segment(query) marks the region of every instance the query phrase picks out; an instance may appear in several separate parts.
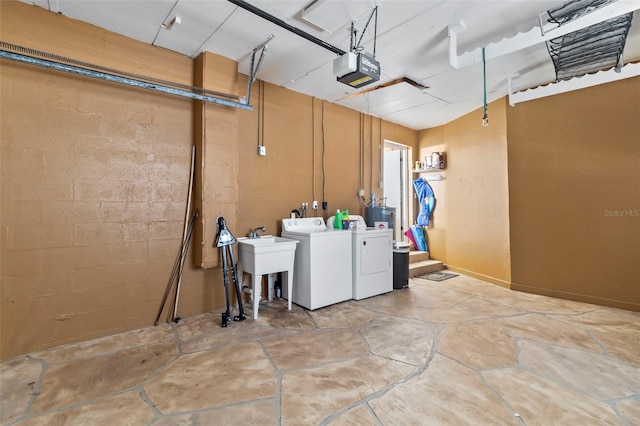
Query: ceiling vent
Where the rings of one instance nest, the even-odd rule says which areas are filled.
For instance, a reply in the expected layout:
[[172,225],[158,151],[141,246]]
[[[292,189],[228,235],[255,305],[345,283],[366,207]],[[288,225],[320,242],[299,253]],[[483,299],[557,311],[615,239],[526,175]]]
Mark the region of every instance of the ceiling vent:
[[344,23],[349,22],[353,19],[366,15],[375,5],[374,1],[341,1],[315,0],[310,5],[303,9],[300,15],[305,22],[325,31],[332,33],[344,27]]

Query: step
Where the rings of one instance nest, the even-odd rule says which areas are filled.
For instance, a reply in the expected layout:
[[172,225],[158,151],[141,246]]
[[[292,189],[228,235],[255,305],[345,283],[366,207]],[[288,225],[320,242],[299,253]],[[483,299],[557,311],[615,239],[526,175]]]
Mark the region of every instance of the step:
[[422,260],[424,261],[414,262],[409,264],[409,276],[410,278],[442,270],[444,267],[443,262],[435,260]]
[[409,263],[419,262],[421,261],[430,260],[430,257],[429,252],[425,251],[410,251],[409,256]]

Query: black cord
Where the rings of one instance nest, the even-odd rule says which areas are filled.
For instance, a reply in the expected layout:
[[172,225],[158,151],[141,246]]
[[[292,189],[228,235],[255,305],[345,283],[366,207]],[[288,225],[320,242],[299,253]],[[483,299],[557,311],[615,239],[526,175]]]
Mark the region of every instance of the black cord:
[[264,95],[265,91],[264,86],[264,81],[260,80],[260,88],[261,92],[260,97],[261,106],[260,110],[261,128],[261,145],[264,146],[264,132],[265,122],[264,118],[265,114],[264,109],[265,111],[265,104]]
[[377,26],[378,16],[377,9],[378,11],[378,6],[376,6],[374,10],[375,10],[375,14],[374,31],[374,42],[373,55],[375,58],[376,54],[376,50],[377,34]]
[[360,155],[360,185],[359,189],[364,190],[364,179],[365,181],[364,172],[364,149],[363,128],[364,124],[363,123],[363,113],[359,113],[359,133]]
[[[373,10],[368,19],[363,30],[355,48],[355,50],[360,51],[364,50],[362,49],[364,48],[360,45],[362,41],[364,35],[373,16],[375,14],[376,18],[374,24],[374,49],[373,54],[375,57],[375,52],[377,32],[377,7],[378,9],[377,5]],[[352,22],[352,26],[353,28],[353,24]],[[352,29],[352,33],[353,35],[353,31]]]
[[351,23],[350,40],[350,50],[351,52],[355,52],[356,51],[356,47],[354,44],[354,39],[355,33],[354,22],[352,19]]
[[322,181],[322,189],[323,201],[326,201],[326,182],[325,159],[325,131],[324,108],[324,100],[322,100],[321,118],[322,140],[322,172],[323,176]]
[[373,138],[373,116],[369,116],[370,122],[369,129],[370,161],[370,191],[371,193],[375,193],[373,176],[374,174],[373,169],[374,171],[373,163],[374,159]]
[[257,130],[258,138],[258,146],[262,145],[261,144],[262,138],[261,132],[262,122],[261,124],[262,118],[262,92],[261,87],[262,81],[258,79],[258,126]]
[[312,190],[313,198],[314,202],[316,200],[315,183],[315,169],[316,171],[315,164],[315,97],[312,97],[312,127],[311,125],[312,137]]

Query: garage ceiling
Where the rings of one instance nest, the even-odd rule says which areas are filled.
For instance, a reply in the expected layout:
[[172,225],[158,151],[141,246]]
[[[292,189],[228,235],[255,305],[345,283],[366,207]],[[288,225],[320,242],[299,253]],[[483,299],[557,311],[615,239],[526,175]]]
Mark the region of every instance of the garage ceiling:
[[[225,0],[24,0],[54,12],[101,27],[143,42],[195,57],[206,50],[238,61],[240,73],[249,74],[251,51],[274,34],[258,77],[267,82],[364,112],[413,129],[423,129],[444,124],[483,106],[483,71],[482,62],[456,69],[449,64],[449,27],[461,23],[467,28],[457,34],[458,55],[514,36],[539,25],[539,15],[563,1],[529,0],[476,1],[437,0],[247,0],[250,4],[287,23],[344,51],[349,50],[351,20],[356,20],[356,27],[363,28],[374,7],[378,6],[376,58],[381,64],[381,77],[379,82],[357,90],[335,80],[332,65],[336,54]],[[491,102],[508,94],[508,77],[519,76],[512,84],[514,90],[526,89],[555,81],[554,67],[544,43],[539,44],[487,61],[487,101]],[[635,19],[630,30],[624,53],[624,63],[640,61],[640,23]],[[355,96],[350,95],[386,82],[407,78],[428,87],[422,90],[404,82]],[[365,51],[373,52],[374,31],[371,23],[362,42]],[[638,0],[618,0],[639,4]]]

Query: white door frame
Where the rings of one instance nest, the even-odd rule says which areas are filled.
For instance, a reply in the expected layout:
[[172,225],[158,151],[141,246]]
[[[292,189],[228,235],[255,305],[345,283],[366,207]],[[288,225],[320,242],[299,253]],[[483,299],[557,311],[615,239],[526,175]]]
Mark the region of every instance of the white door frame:
[[[412,155],[412,150],[410,146],[384,139],[384,151],[401,151],[400,156],[400,171],[401,169],[400,190],[401,202],[396,211],[396,229],[394,237],[394,241],[406,241],[407,239],[403,232],[410,229],[411,223],[410,214],[413,210],[413,200],[411,196],[410,188],[412,180],[410,178]],[[383,182],[383,192],[387,187],[387,183]],[[383,157],[383,168],[384,166],[384,155]]]

